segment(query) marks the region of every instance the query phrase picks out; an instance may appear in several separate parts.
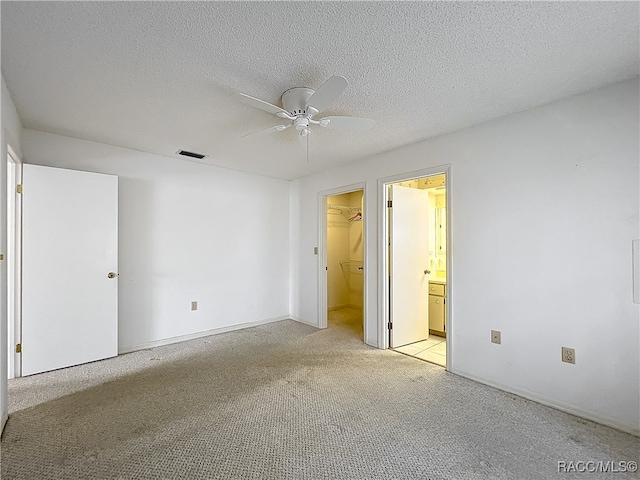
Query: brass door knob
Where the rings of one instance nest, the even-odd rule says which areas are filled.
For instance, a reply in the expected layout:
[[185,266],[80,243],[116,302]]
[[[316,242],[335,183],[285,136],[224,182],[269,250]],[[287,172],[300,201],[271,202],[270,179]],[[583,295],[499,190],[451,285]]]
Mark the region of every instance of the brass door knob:
[[117,275],[118,277],[118,274],[114,272],[109,272],[107,276],[111,279],[116,277]]

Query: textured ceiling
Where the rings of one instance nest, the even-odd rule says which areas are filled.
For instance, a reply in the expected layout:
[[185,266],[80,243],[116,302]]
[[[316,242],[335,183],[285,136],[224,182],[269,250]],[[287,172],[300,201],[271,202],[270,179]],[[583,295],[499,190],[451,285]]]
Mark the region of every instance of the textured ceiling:
[[[25,127],[170,156],[180,148],[209,154],[203,162],[234,169],[283,178],[294,178],[513,112],[638,76],[639,65],[638,2],[591,2],[543,3],[433,2],[5,2],[1,2],[2,72]],[[372,131],[348,132],[315,129],[311,139],[311,158],[308,164],[292,129],[278,133],[241,136],[282,122],[276,117],[241,103],[231,93],[240,91],[278,105],[283,91],[294,86],[317,87],[334,74],[345,76],[351,83],[326,114],[370,117],[378,122]]]

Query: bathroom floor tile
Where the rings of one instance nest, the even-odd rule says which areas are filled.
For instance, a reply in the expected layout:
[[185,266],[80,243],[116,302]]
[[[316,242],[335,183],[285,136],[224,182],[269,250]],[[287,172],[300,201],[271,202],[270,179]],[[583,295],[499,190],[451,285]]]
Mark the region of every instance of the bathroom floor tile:
[[446,338],[435,335],[430,335],[428,339],[406,345],[393,349],[398,352],[435,363],[442,366],[446,366]]
[[413,346],[421,350],[424,350],[432,347],[439,344],[445,340],[438,337],[430,336],[429,339],[418,342],[411,344]]
[[414,343],[400,347],[394,348],[394,350],[399,352],[402,353],[414,356],[418,353],[422,351],[424,349],[417,348]]
[[446,366],[446,356],[437,353],[433,353],[431,349],[427,349],[415,355],[416,357],[442,366]]
[[428,351],[432,353],[436,353],[441,355],[446,356],[446,342],[442,342],[436,345],[435,345],[428,349]]

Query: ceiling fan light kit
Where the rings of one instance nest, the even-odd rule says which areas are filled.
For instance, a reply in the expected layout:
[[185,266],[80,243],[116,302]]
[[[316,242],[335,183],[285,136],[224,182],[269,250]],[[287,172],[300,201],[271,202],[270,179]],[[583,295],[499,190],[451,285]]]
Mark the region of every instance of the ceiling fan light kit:
[[317,125],[323,128],[346,130],[364,130],[375,126],[375,120],[364,118],[340,116],[328,116],[315,121],[313,117],[327,108],[335,101],[348,85],[347,79],[340,76],[332,76],[316,90],[306,87],[295,87],[287,90],[281,95],[282,108],[251,96],[241,93],[236,94],[242,102],[290,121],[289,125],[277,125],[270,129],[279,132],[294,126],[300,137],[307,137],[312,132],[311,125]]

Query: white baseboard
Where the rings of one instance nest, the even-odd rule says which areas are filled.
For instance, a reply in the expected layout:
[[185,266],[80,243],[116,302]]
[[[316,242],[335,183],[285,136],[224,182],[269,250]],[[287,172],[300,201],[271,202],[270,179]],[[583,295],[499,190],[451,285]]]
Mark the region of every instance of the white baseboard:
[[318,327],[317,323],[313,323],[309,321],[299,318],[295,316],[289,316],[289,320],[290,319],[299,323],[300,323],[314,327],[318,328]]
[[5,411],[2,415],[2,417],[0,420],[0,437],[1,437],[5,426],[8,419],[8,415]]
[[447,370],[451,373],[494,388],[505,391],[566,413],[598,423],[636,436],[640,436],[640,428],[620,423],[616,420],[581,408],[552,399],[543,396],[537,395],[495,382],[491,382],[466,372],[459,371],[455,370]]
[[142,344],[130,346],[119,347],[118,354],[124,354],[155,347],[172,344],[194,339],[233,331],[243,329],[290,319],[288,315],[286,316],[276,317],[253,322],[249,322],[215,329],[158,340],[153,341]]

